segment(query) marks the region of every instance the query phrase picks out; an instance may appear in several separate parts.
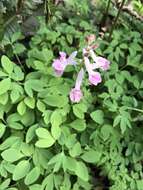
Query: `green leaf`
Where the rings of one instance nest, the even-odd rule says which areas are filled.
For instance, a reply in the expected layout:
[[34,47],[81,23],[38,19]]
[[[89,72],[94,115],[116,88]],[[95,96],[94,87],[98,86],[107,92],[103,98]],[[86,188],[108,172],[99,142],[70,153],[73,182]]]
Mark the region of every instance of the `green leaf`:
[[8,149],[3,152],[2,153],[1,155],[3,159],[9,162],[14,162],[20,159],[24,156],[22,153],[19,153],[21,152],[13,148],[10,148]]
[[42,101],[38,100],[37,103],[37,107],[39,111],[44,112],[46,110],[46,106],[45,105]]
[[29,108],[34,109],[35,107],[35,99],[31,97],[26,97],[24,100],[24,102]]
[[71,127],[78,131],[84,131],[86,129],[86,125],[85,120],[77,119],[71,123],[70,124]]
[[[43,181],[42,184],[42,188],[46,190],[53,190],[54,186],[53,179],[53,174],[48,175]],[[45,189],[45,187],[46,187],[46,188]]]
[[41,80],[33,79],[29,79],[31,80],[27,80],[24,84],[24,88],[27,94],[31,97],[33,97],[33,90],[37,92],[38,92],[42,91],[43,87],[43,84]]
[[40,138],[49,139],[53,139],[50,133],[47,129],[41,127],[37,129],[36,132],[37,136]]
[[2,123],[0,123],[0,137],[1,139],[4,134],[6,129],[6,126]]
[[100,160],[102,153],[98,151],[92,150],[92,149],[84,153],[81,157],[82,159],[88,163],[98,163]]
[[14,170],[13,176],[13,180],[16,181],[20,180],[21,179],[26,176],[30,169],[30,164],[28,160],[22,160],[24,161],[20,161],[16,166]]
[[35,135],[36,137],[36,133],[35,132],[38,127],[38,125],[36,124],[34,125],[29,127],[29,128],[26,134],[26,143],[29,143],[34,137]]
[[68,103],[68,98],[66,96],[54,95],[48,95],[43,101],[50,106],[57,107],[61,108],[62,107],[66,106]]
[[82,103],[73,105],[73,112],[75,115],[76,116],[81,119],[84,119],[84,113],[86,112],[87,108],[85,104],[80,104]]
[[51,120],[50,118],[52,126],[52,127],[59,126],[62,122],[62,117],[59,111],[57,110],[55,110],[51,115]]
[[102,110],[97,110],[93,112],[90,114],[90,115],[93,120],[97,123],[100,124],[100,125],[104,123],[104,114]]
[[24,45],[19,43],[16,43],[12,46],[14,46],[13,49],[14,54],[19,54],[23,53],[26,49]]
[[111,131],[112,126],[107,124],[106,124],[102,126],[101,131],[101,135],[104,141],[105,141],[110,137]]
[[4,55],[3,55],[1,59],[2,66],[7,73],[10,74],[13,72],[14,65],[9,59],[9,58]]
[[57,110],[56,110],[52,113],[51,117],[51,121],[52,127],[51,128],[51,132],[54,138],[57,139],[60,137],[61,133],[61,128],[59,126],[62,122],[62,118],[60,112]]
[[3,93],[5,94],[0,95],[0,104],[5,105],[8,101],[9,98],[8,93]]
[[3,190],[4,190],[10,185],[10,181],[11,181],[9,177],[8,179],[4,180],[0,185],[0,189]]
[[31,186],[30,185],[29,190],[43,190],[42,186],[38,184],[35,184]]
[[39,178],[40,174],[40,169],[37,167],[36,167],[32,169],[27,175],[24,181],[26,185],[29,185],[33,183]]
[[89,177],[88,172],[88,170],[86,166],[83,162],[79,161],[81,162],[77,162],[76,167],[76,168],[75,172],[78,177],[85,181],[88,181]]
[[63,168],[65,172],[67,169],[73,172],[75,172],[76,171],[77,163],[76,159],[72,158],[73,157],[66,156],[64,160],[63,158]]
[[0,95],[4,94],[5,93],[9,90],[10,90],[11,86],[11,81],[8,77],[7,79],[4,79],[0,81]]
[[50,117],[52,112],[49,110],[45,110],[43,113],[45,125],[46,123],[48,125],[50,122]]
[[42,139],[37,141],[35,145],[40,148],[48,148],[52,146],[54,144],[55,140],[51,138],[50,140],[46,139]]
[[78,141],[72,148],[71,150],[70,148],[69,154],[73,157],[79,156],[81,153],[82,152],[80,143]]
[[36,131],[37,136],[42,139],[38,140],[40,141],[37,141],[35,145],[40,148],[47,148],[53,145],[55,141],[55,140],[51,135],[48,130],[47,130],[43,128],[38,128]]
[[19,104],[18,103],[17,110],[20,115],[24,115],[24,114],[26,111],[26,106],[24,102],[25,101],[21,101]]

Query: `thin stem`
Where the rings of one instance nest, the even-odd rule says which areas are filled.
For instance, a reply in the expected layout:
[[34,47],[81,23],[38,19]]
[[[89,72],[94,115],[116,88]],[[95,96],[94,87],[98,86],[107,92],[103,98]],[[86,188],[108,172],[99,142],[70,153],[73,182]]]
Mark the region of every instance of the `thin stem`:
[[108,2],[105,13],[105,19],[107,16],[109,11],[110,3],[111,5],[111,0],[108,0]]
[[119,16],[124,5],[126,0],[122,0],[122,2],[120,6],[116,17],[111,29],[109,36],[109,41],[110,41],[115,27],[117,23]]
[[143,110],[136,108],[131,107],[127,107],[127,109],[137,111],[143,113]]
[[[18,62],[22,69],[23,69],[24,73],[26,73],[26,72],[23,65],[22,64],[17,54],[15,52],[14,54]],[[14,52],[14,48],[12,42],[11,45]]]

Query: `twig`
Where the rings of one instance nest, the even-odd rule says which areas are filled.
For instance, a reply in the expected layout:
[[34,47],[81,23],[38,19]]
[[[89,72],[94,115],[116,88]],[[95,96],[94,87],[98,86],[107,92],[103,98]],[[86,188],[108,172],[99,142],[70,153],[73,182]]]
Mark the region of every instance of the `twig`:
[[136,12],[131,8],[129,6],[125,6],[121,9],[126,12],[132,16],[137,17],[135,18],[141,21],[143,21],[143,16],[138,15],[137,12]]
[[[139,19],[137,20],[143,21],[143,16],[139,15],[136,11],[134,11],[132,6],[131,5],[130,3],[129,5],[125,6],[122,7],[122,11],[123,11],[131,15],[132,16],[136,17],[136,19]],[[116,1],[112,1],[112,3],[115,7],[116,5],[116,8],[119,8],[119,5],[116,3],[114,2]]]
[[117,22],[122,9],[124,5],[126,0],[122,0],[122,2],[120,6],[116,17],[111,29],[109,36],[109,40],[110,42],[111,38],[112,35]]

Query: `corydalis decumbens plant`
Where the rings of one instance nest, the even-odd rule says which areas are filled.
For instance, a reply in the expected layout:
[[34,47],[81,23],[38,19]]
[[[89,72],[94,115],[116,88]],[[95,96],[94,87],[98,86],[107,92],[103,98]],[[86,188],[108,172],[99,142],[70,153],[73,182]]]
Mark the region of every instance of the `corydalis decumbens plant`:
[[[83,96],[82,90],[81,92],[81,87],[84,76],[84,72],[87,71],[88,75],[89,84],[97,86],[98,84],[102,82],[102,80],[100,72],[99,73],[100,70],[104,71],[108,70],[110,66],[110,62],[106,59],[100,56],[97,56],[94,51],[98,46],[94,44],[95,40],[95,35],[91,34],[92,35],[87,36],[86,41],[87,39],[87,47],[83,49],[83,61],[85,68],[85,69],[82,67],[79,72],[75,83],[75,87],[71,89],[69,96],[71,101],[75,103],[79,103]],[[77,54],[77,51],[74,51],[68,58],[65,52],[60,52],[59,55],[60,55],[59,58],[54,60],[52,65],[54,69],[55,75],[59,77],[62,76],[67,65],[77,65],[75,58]],[[96,69],[99,69],[99,72],[98,70]]]

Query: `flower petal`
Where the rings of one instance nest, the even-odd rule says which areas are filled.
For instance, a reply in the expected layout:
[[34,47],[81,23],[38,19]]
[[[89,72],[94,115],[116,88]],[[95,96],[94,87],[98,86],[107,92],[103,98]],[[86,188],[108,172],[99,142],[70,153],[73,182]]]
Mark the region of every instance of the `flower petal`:
[[83,68],[79,71],[76,81],[75,88],[79,90],[80,90],[80,86],[81,86],[84,75],[84,71]]
[[93,70],[93,72],[89,74],[89,80],[90,84],[92,84],[96,86],[97,85],[102,82],[102,80],[101,76],[99,72],[94,72]]
[[70,100],[75,103],[81,102],[80,101],[83,96],[82,91],[75,88],[74,88],[72,89],[71,89],[70,93],[69,97],[70,95]]

